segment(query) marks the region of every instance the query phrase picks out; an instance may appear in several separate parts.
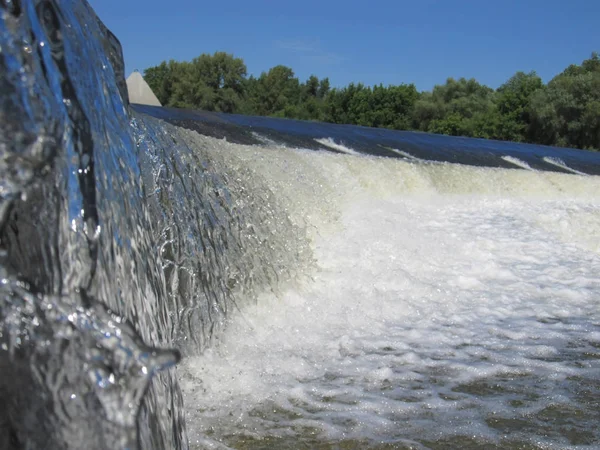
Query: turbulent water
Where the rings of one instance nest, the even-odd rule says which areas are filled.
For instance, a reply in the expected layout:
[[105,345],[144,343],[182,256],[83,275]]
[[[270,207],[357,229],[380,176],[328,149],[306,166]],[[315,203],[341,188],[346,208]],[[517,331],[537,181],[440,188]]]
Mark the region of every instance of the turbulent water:
[[186,359],[180,371],[192,448],[261,448],[569,448],[600,443],[600,310],[598,305],[600,258],[600,180],[596,177],[397,161],[276,148],[241,147],[221,144],[222,151],[230,151],[268,179],[296,217],[310,224],[307,228],[316,263],[312,277],[281,292],[263,294],[257,304],[236,315],[218,343],[199,357]]
[[[600,158],[593,153],[489,143],[265,119],[221,116],[204,121],[172,110],[132,108],[127,99],[120,45],[84,1],[0,0],[0,321],[0,449],[370,448],[570,448],[600,443],[600,314],[598,306],[600,259],[600,176]],[[439,162],[442,154],[448,160],[501,167],[479,167]],[[177,128],[142,111],[188,127]]]

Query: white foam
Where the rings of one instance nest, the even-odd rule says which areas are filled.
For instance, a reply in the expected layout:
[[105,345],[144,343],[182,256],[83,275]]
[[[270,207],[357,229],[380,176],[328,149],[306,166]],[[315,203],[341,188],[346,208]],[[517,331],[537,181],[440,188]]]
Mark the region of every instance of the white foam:
[[384,146],[380,146],[383,148],[403,157],[410,161],[421,162],[425,162],[425,160],[416,157],[407,152],[390,147]]
[[251,135],[258,140],[263,144],[269,146],[275,146],[280,145],[275,141],[263,135],[253,131],[252,130]]
[[528,163],[517,158],[512,156],[505,155],[505,156],[500,157],[504,160],[516,166],[526,170],[534,170]]
[[588,175],[584,173],[571,168],[565,164],[565,163],[562,159],[554,157],[548,157],[546,156],[542,159],[549,164],[553,165],[574,174],[583,175],[587,176]]
[[509,432],[524,442],[569,443],[557,427],[544,436],[543,415],[547,408],[577,412],[578,429],[595,431],[593,407],[573,398],[579,380],[593,380],[600,370],[599,359],[584,356],[598,354],[600,311],[598,307],[600,256],[594,243],[600,242],[600,179],[594,177],[449,165],[418,165],[382,158],[359,158],[294,150],[233,146],[230,156],[246,163],[288,202],[290,213],[307,222],[317,267],[311,278],[278,294],[268,293],[233,319],[219,343],[201,357],[186,359],[180,371],[191,441],[207,446],[207,433],[235,448],[238,439],[290,439],[295,443],[338,442],[344,439],[391,442],[433,440],[461,434],[500,445],[502,436],[491,424],[495,418],[526,421],[541,415],[538,434],[517,429]]
[[315,139],[315,141],[325,146],[344,153],[352,155],[360,155],[360,153],[340,143],[336,143],[333,138],[321,138]]

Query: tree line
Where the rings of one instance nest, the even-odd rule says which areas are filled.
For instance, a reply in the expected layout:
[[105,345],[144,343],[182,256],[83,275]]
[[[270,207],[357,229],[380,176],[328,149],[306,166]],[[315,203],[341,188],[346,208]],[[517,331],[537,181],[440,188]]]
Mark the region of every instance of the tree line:
[[475,137],[587,149],[600,149],[600,56],[595,52],[580,64],[572,64],[546,84],[535,72],[517,72],[496,90],[490,88],[472,79],[447,79],[445,84],[437,85],[430,91],[418,92],[414,84],[365,86],[361,83],[352,83],[342,88],[331,88],[329,79],[312,76],[301,82],[290,67],[278,65],[256,77],[248,74],[244,60],[223,52],[203,54],[191,61],[165,61],[144,71],[144,78],[163,105],[180,108],[321,121],[340,124],[351,124],[400,130],[415,130],[457,136]]

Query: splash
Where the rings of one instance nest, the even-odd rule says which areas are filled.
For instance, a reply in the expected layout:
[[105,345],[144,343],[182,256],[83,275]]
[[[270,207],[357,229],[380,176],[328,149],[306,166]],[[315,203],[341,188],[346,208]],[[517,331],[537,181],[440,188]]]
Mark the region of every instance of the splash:
[[0,318],[2,322],[0,360],[0,398],[5,406],[0,414],[0,448],[158,448],[187,449],[183,404],[174,366],[183,354],[198,354],[215,339],[231,311],[256,297],[256,291],[277,289],[312,261],[301,223],[292,223],[283,207],[262,179],[196,135],[131,111],[127,97],[120,44],[102,24],[85,1],[22,1],[0,2],[0,66],[3,72],[0,89],[0,179]]
[[136,147],[129,133],[127,103],[120,43],[99,21],[86,2],[10,1],[0,3],[0,65],[3,75],[1,82],[0,232],[1,246],[0,264],[1,368],[0,392],[3,402],[2,420],[4,448],[135,448],[140,445],[173,447],[186,441],[182,417],[176,409],[157,406],[182,403],[171,368],[179,359],[178,351],[164,349],[171,344],[159,334],[164,327],[153,318],[160,306],[162,273],[139,256],[150,252],[153,242],[138,230],[146,221]]

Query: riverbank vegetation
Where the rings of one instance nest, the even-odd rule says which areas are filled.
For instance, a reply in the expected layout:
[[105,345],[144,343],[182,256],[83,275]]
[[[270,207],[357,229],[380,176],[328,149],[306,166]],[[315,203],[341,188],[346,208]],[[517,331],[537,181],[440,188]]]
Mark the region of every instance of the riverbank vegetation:
[[600,149],[600,56],[595,53],[578,65],[572,64],[546,84],[535,72],[517,72],[496,90],[471,79],[448,79],[444,85],[437,85],[430,91],[418,92],[414,84],[366,86],[360,83],[352,83],[342,88],[331,88],[329,79],[312,76],[301,82],[290,67],[278,65],[258,76],[248,75],[243,60],[227,53],[217,52],[212,55],[204,54],[188,62],[167,61],[144,70],[144,77],[163,105],[173,107],[320,121],[404,130],[415,130],[457,136],[475,137],[587,149]]

